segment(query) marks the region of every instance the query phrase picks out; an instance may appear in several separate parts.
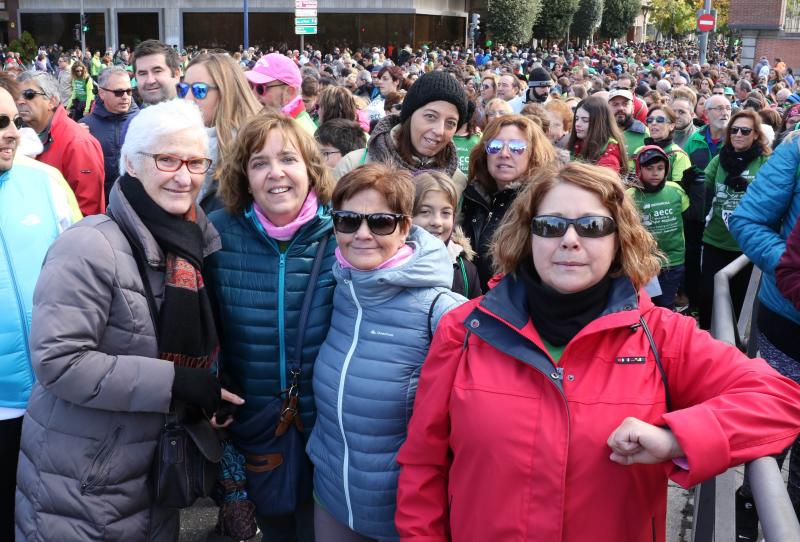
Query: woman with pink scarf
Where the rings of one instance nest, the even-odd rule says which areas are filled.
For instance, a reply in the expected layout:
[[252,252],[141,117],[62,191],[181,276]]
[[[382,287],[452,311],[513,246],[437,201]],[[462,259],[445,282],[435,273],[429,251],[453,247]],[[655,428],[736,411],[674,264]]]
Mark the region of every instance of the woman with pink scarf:
[[453,264],[443,242],[412,222],[414,189],[410,172],[371,162],[344,175],[338,182],[332,196],[334,229],[337,241],[332,325],[315,361],[313,383],[318,418],[306,449],[314,466],[314,485],[316,542],[353,542],[394,541],[399,539],[394,523],[395,499],[399,469],[396,456],[405,439],[421,368],[440,317],[466,300],[450,290],[453,280]]
[[231,519],[244,517],[232,507],[250,512],[263,532],[265,540],[313,541],[311,467],[303,448],[317,416],[311,382],[315,358],[330,326],[334,285],[332,270],[336,258],[330,204],[334,183],[313,138],[292,119],[279,113],[265,113],[249,120],[238,132],[233,149],[222,166],[219,195],[226,207],[209,215],[222,238],[222,249],[208,261],[208,281],[219,324],[221,355],[220,371],[225,382],[240,393],[246,402],[235,411],[216,416],[218,425],[229,425],[233,448],[228,447],[231,470],[240,473],[222,482],[228,493],[220,515],[224,528],[238,539],[247,538],[241,524]]

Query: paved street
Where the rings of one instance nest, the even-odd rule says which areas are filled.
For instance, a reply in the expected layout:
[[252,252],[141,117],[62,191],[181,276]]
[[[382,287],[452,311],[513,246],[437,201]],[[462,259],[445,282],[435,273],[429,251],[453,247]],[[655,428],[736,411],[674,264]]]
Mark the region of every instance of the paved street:
[[[231,538],[214,535],[213,530],[217,516],[217,509],[211,500],[204,500],[182,514],[180,542],[231,542]],[[692,493],[670,482],[667,524],[667,542],[691,542],[691,497]],[[253,541],[261,541],[259,534]]]

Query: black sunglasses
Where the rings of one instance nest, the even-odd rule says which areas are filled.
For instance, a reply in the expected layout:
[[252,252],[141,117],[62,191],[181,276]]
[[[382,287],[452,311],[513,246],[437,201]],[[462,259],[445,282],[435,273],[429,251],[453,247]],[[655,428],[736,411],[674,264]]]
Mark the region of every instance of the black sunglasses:
[[116,98],[121,98],[125,95],[132,96],[133,88],[121,89],[114,89],[114,90],[102,87],[99,88],[105,91],[112,93]]
[[387,213],[382,213],[362,214],[349,211],[332,211],[334,229],[339,233],[350,234],[356,232],[360,227],[365,219],[369,229],[373,234],[383,236],[389,235],[395,232],[399,223],[407,217],[403,214]]
[[203,82],[197,82],[190,85],[183,82],[176,84],[176,88],[177,96],[182,99],[186,97],[190,90],[196,99],[201,100],[205,99],[207,97],[209,90],[217,89],[219,87]]
[[37,95],[46,96],[45,92],[36,91],[32,89],[24,89],[21,94],[24,99],[28,101],[33,100]]
[[0,114],[0,130],[3,130],[9,127],[9,125],[13,122],[14,126],[19,129],[24,125],[22,118],[18,116],[12,120],[9,116],[4,114]]
[[531,226],[531,231],[533,235],[545,238],[554,238],[563,237],[566,233],[570,225],[573,225],[577,234],[581,237],[592,238],[597,238],[604,237],[613,233],[616,231],[616,224],[612,217],[598,216],[585,216],[574,219],[570,219],[558,216],[546,215],[532,217]]
[[264,95],[269,88],[285,85],[283,83],[273,84],[255,84],[251,82],[250,85],[253,91],[254,91],[259,95]]
[[730,130],[731,135],[735,134],[740,133],[745,136],[749,135],[753,132],[753,128],[737,126],[732,126]]

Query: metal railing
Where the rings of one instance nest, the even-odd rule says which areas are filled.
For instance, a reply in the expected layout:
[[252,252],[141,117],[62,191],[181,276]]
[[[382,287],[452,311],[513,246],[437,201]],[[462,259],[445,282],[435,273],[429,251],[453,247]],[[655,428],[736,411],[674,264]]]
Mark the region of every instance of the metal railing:
[[[774,458],[769,456],[754,460],[747,465],[747,474],[766,542],[800,541],[800,525],[788,495],[782,475]],[[755,340],[751,340],[756,318],[756,296],[761,276],[761,271],[755,268],[751,276],[740,317],[737,323],[729,286],[731,278],[746,269],[750,262],[746,256],[741,256],[715,275],[711,333],[715,338],[736,346],[752,357],[756,354]],[[735,501],[736,479],[735,471],[731,469],[696,488],[694,500],[694,522],[692,533],[692,542],[732,542],[736,540],[735,525]]]

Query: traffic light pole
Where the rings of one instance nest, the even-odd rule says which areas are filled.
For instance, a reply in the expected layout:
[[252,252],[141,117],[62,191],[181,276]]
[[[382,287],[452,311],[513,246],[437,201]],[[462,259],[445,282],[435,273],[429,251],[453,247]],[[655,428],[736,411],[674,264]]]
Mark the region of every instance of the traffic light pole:
[[[80,28],[81,48],[82,54],[85,54],[86,46],[86,41],[84,29],[84,0],[80,0]],[[88,72],[90,67],[88,65],[86,68]]]

